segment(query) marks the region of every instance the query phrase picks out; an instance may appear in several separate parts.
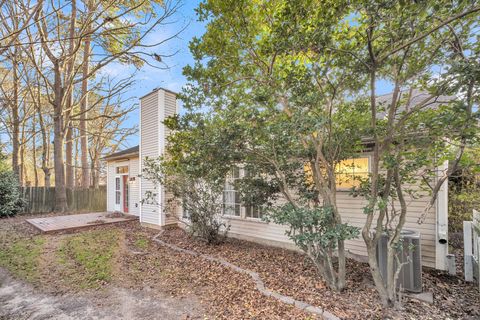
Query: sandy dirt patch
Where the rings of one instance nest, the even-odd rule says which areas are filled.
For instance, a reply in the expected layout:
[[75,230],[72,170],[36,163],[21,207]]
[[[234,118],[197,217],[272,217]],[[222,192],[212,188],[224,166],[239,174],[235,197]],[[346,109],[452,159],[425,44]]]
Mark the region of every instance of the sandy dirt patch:
[[67,294],[55,295],[44,293],[25,283],[10,276],[4,269],[0,269],[0,319],[124,319],[201,319],[202,312],[195,297],[174,298],[147,291],[113,287],[101,292],[93,294]]

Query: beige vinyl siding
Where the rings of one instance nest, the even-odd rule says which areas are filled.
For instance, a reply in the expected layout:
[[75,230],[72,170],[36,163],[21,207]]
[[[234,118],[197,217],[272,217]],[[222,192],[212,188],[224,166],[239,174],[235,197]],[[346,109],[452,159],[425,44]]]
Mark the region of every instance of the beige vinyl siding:
[[115,163],[110,161],[108,162],[107,163],[107,212],[111,212],[115,211],[115,189],[114,191],[115,185]]
[[[404,228],[415,230],[421,233],[422,241],[422,262],[424,266],[435,267],[435,238],[436,229],[435,210],[431,210],[423,224],[417,224],[418,219],[423,213],[429,200],[428,195],[418,199],[408,201],[408,211],[406,221]],[[344,222],[357,227],[362,228],[365,221],[365,214],[362,212],[365,205],[366,200],[352,197],[346,192],[341,192],[337,194],[337,202]],[[366,256],[366,249],[361,234],[358,239],[346,241],[346,248],[351,253],[362,256]],[[400,208],[397,203],[397,208]]]
[[[160,126],[159,119],[159,106],[158,92],[155,91],[141,99],[140,113],[141,115],[140,145],[141,159],[145,159],[145,157],[158,157],[159,153],[159,130]],[[145,203],[141,205],[141,222],[160,225],[160,214],[158,205]],[[157,193],[154,183],[145,179],[140,179],[141,189],[140,199],[146,199],[145,193],[149,191]],[[143,168],[143,161],[141,164],[141,168]]]
[[115,211],[115,187],[116,167],[120,165],[128,165],[129,169],[129,180],[131,177],[135,177],[135,181],[129,183],[129,213],[135,215],[139,215],[139,176],[138,178],[139,170],[139,157],[129,159],[120,159],[115,161],[111,161],[107,162],[107,180],[107,211],[111,212]]
[[140,204],[139,193],[139,158],[133,158],[129,160],[129,177],[130,179],[134,177],[136,181],[129,182],[129,213],[135,215],[139,216],[139,208]]
[[[420,231],[422,239],[422,262],[424,266],[432,267],[436,267],[435,255],[436,247],[436,217],[435,208],[431,209],[423,224],[417,224],[418,219],[423,213],[430,199],[430,197],[425,193],[424,196],[417,199],[406,197],[408,205],[408,211],[405,228]],[[230,236],[244,239],[272,244],[290,248],[294,245],[285,234],[286,227],[272,223],[267,223],[254,219],[235,218],[226,218],[230,224]],[[348,191],[339,191],[337,194],[337,204],[344,222],[362,228],[366,217],[362,210],[366,204],[366,200],[358,197],[355,198],[350,195]],[[358,239],[346,241],[346,248],[352,256],[366,257],[366,250],[363,239],[360,234]],[[395,204],[398,210],[400,204]],[[436,268],[442,268],[440,265]]]
[[[167,118],[176,114],[176,98],[175,94],[171,93],[172,92],[165,91],[165,118]],[[170,135],[170,131],[169,129],[165,127],[165,139]]]

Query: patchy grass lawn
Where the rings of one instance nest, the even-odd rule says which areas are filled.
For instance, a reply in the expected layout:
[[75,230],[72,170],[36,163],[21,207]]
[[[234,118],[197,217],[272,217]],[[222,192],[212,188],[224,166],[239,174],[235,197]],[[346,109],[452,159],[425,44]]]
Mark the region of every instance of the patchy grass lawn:
[[40,236],[35,236],[35,237],[24,239],[18,239],[11,241],[6,245],[0,247],[0,266],[9,269],[13,274],[30,282],[38,281],[39,269],[38,271],[39,258],[42,252],[43,246],[45,242],[44,238]]
[[63,239],[57,251],[58,261],[65,269],[72,271],[67,273],[69,284],[83,289],[90,288],[99,288],[112,280],[115,263],[114,259],[118,256],[120,246],[119,243],[122,236],[120,230],[116,229],[102,229],[100,230],[87,231]]

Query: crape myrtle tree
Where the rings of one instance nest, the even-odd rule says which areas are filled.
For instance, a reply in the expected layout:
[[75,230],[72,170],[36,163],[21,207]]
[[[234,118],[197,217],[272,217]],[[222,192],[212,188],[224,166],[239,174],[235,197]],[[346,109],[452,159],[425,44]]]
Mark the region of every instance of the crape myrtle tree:
[[[431,199],[418,223],[422,223],[430,212],[442,184],[455,169],[462,157],[465,148],[476,142],[478,129],[478,115],[474,107],[478,102],[478,45],[474,38],[478,28],[479,3],[459,1],[394,2],[389,1],[365,2],[359,1],[352,5],[352,18],[355,22],[341,32],[354,44],[347,49],[339,43],[334,49],[339,54],[349,56],[358,63],[357,73],[369,76],[369,84],[365,87],[368,93],[370,137],[373,145],[370,178],[352,191],[354,195],[365,197],[368,202],[364,209],[366,217],[362,235],[367,247],[369,264],[376,287],[384,306],[391,307],[397,305],[398,299],[396,281],[402,264],[398,263],[397,251],[401,243],[401,233],[409,213],[409,202],[420,196],[430,195]],[[379,271],[376,253],[377,244],[383,232],[388,233],[387,260],[387,271],[384,276]],[[378,97],[378,81],[384,81],[392,86],[392,94],[386,98]],[[447,168],[441,167],[445,160],[451,160]]]
[[[293,3],[281,1],[251,3],[226,1],[207,1],[198,8],[200,18],[208,22],[206,35],[192,41],[191,48],[196,64],[184,70],[192,85],[186,88],[186,106],[191,109],[206,104],[218,116],[230,139],[223,149],[238,163],[242,163],[252,173],[239,184],[257,183],[255,188],[241,188],[245,201],[273,199],[276,190],[287,201],[285,206],[275,206],[271,212],[271,220],[290,225],[290,234],[297,244],[321,262],[316,266],[332,288],[342,289],[344,273],[343,240],[355,236],[355,231],[341,223],[341,218],[336,207],[335,165],[360,149],[362,136],[373,146],[370,177],[353,190],[353,195],[366,197],[365,220],[362,235],[366,243],[371,271],[383,305],[391,308],[397,300],[395,280],[399,270],[395,263],[401,233],[407,217],[409,201],[428,192],[432,199],[419,223],[429,212],[443,183],[460,159],[464,148],[475,139],[476,122],[473,107],[478,101],[476,87],[478,64],[474,58],[478,51],[472,39],[478,18],[478,4],[467,2],[356,1],[347,3],[329,2],[316,3],[297,1]],[[384,230],[389,232],[387,275],[380,274],[376,255],[377,243]],[[392,86],[392,95],[387,99],[379,99],[376,87],[381,80]],[[333,249],[338,249],[339,262],[337,272],[332,272],[331,261]],[[451,165],[443,172],[434,169],[450,157]],[[234,165],[223,157],[218,166]],[[364,127],[365,103],[367,107],[368,124]],[[245,194],[245,189],[258,190],[256,195]],[[439,77],[432,72],[442,67]],[[355,108],[348,107],[353,100],[356,104]],[[342,114],[342,106],[350,111]],[[424,182],[420,187],[417,182],[419,178]]]
[[179,134],[198,129],[199,122],[209,127],[207,135],[190,135],[200,140],[199,145],[208,145],[208,150],[193,153],[197,163],[205,173],[221,168],[222,179],[233,166],[243,166],[246,174],[235,183],[245,206],[256,206],[268,213],[266,219],[289,226],[288,235],[311,259],[319,273],[333,290],[342,290],[345,285],[345,254],[344,241],[358,236],[358,229],[343,223],[338,209],[336,197],[336,169],[340,161],[350,158],[364,147],[361,139],[367,111],[349,102],[348,92],[358,90],[365,80],[351,72],[351,57],[336,56],[329,48],[334,41],[332,30],[343,27],[342,21],[348,13],[344,3],[336,1],[324,3],[272,1],[253,4],[246,1],[206,1],[198,7],[199,18],[208,22],[206,34],[191,42],[191,50],[196,62],[184,70],[190,82],[184,93],[185,107],[192,112],[186,116],[197,121],[177,121]]

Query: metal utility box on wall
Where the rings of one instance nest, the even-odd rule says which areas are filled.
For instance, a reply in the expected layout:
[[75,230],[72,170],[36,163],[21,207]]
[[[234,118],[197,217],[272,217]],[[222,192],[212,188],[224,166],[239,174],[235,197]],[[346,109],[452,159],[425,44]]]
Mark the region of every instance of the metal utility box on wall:
[[[397,286],[401,286],[403,290],[417,293],[422,291],[422,275],[421,252],[421,236],[419,232],[408,230],[403,230],[401,233],[401,241],[399,242],[398,257],[401,264],[406,263],[402,267],[397,280]],[[389,237],[387,233],[383,233],[377,245],[377,257],[380,270],[383,278],[386,278],[387,268],[387,249]],[[399,263],[395,260],[395,271],[399,264]]]

